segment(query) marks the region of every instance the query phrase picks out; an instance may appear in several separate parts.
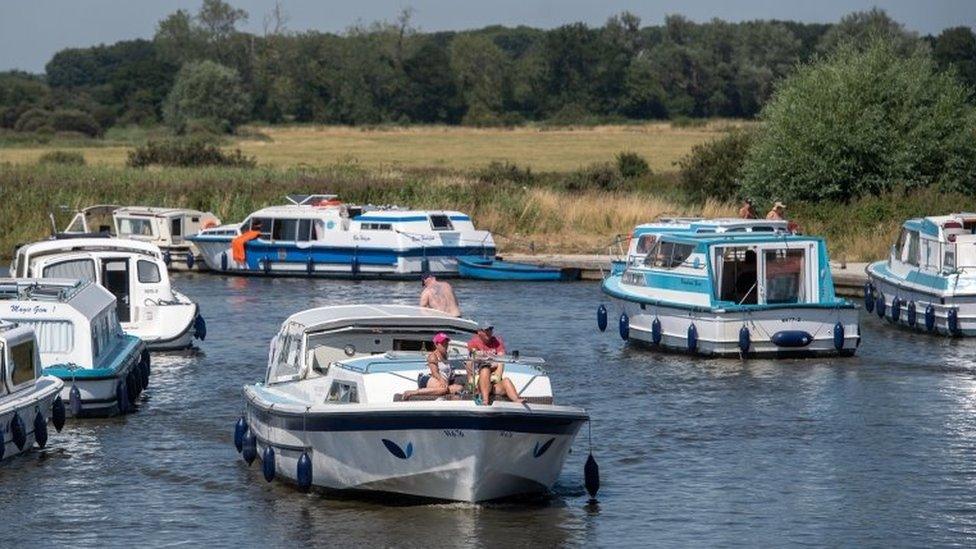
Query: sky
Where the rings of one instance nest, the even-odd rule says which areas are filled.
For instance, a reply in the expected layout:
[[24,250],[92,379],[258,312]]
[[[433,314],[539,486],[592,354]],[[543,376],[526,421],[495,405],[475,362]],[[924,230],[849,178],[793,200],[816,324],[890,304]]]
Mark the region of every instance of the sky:
[[[288,29],[295,31],[312,30],[339,32],[358,22],[391,20],[404,8],[413,8],[413,25],[423,31],[460,30],[495,24],[548,28],[579,21],[595,26],[602,25],[610,15],[629,10],[641,17],[644,25],[659,24],[667,14],[680,14],[699,22],[715,18],[731,21],[762,19],[778,19],[808,22],[834,22],[849,12],[879,7],[911,30],[924,34],[937,34],[945,28],[957,26],[976,26],[976,0],[564,0],[342,0],[281,0],[288,19]],[[160,19],[180,8],[195,12],[201,0],[0,0],[0,70],[17,69],[40,73],[55,52],[66,47],[83,47],[133,38],[151,38]],[[231,4],[249,11],[250,19],[243,30],[261,33],[265,16],[274,7],[274,0],[230,0]]]

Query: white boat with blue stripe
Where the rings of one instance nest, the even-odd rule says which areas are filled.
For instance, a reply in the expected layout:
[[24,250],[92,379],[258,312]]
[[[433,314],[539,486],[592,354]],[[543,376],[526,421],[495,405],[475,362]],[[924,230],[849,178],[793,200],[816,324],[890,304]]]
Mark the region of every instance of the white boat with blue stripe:
[[68,403],[68,411],[75,416],[105,416],[132,411],[137,398],[148,385],[150,372],[150,358],[144,342],[137,337],[124,333],[118,320],[114,295],[91,281],[56,279],[0,279],[0,319],[32,328],[36,335],[44,375],[54,376],[64,381],[61,398]]
[[42,375],[40,358],[34,332],[30,327],[0,320],[0,460],[28,451],[35,445],[44,449],[48,439],[48,422],[52,423],[58,432],[65,423],[66,412],[60,393],[63,387],[63,381],[51,375]]
[[865,309],[897,325],[929,333],[956,336],[976,336],[976,213],[954,213],[947,215],[910,219],[904,223],[896,243],[891,247],[888,259],[869,264],[866,269],[870,281],[865,286]]
[[475,255],[489,258],[496,252],[491,232],[475,229],[469,216],[461,212],[372,208],[342,203],[333,195],[290,195],[288,205],[270,207],[254,212],[241,223],[210,228],[186,239],[195,243],[210,269],[223,273],[281,276],[308,276],[358,278],[406,278],[428,272],[439,275],[458,275],[457,257]]
[[825,243],[821,238],[793,235],[780,231],[731,231],[695,233],[686,231],[646,233],[654,238],[647,249],[636,248],[622,267],[616,266],[603,283],[603,290],[613,303],[609,309],[603,304],[598,310],[598,327],[606,330],[611,310],[618,313],[618,331],[622,338],[663,349],[715,356],[790,356],[853,355],[859,343],[858,315],[854,304],[835,295]]
[[245,411],[235,430],[235,441],[248,464],[260,457],[265,480],[283,477],[308,490],[312,486],[333,490],[392,493],[427,498],[472,502],[548,492],[556,480],[579,429],[589,416],[580,408],[553,404],[552,387],[539,359],[509,356],[497,357],[525,402],[517,404],[501,397],[490,405],[478,405],[467,395],[415,397],[403,402],[402,392],[418,388],[428,371],[426,352],[435,333],[444,332],[452,338],[448,361],[456,376],[463,376],[468,355],[465,342],[475,334],[477,324],[429,309],[395,305],[357,305],[311,309],[287,318],[273,343],[265,382],[244,387]]

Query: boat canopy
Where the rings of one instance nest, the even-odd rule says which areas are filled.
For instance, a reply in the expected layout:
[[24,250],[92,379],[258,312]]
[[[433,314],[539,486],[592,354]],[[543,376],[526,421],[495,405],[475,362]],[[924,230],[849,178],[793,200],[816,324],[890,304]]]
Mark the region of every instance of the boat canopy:
[[289,317],[285,322],[301,325],[306,333],[312,333],[352,326],[409,326],[434,328],[439,327],[448,327],[473,333],[477,330],[477,323],[470,320],[452,316],[437,310],[415,306],[378,304],[376,305],[350,305],[321,307],[300,312]]

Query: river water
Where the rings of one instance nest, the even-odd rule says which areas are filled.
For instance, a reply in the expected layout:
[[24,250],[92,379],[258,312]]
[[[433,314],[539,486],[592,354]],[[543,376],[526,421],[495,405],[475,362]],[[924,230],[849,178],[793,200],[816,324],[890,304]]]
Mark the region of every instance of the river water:
[[61,434],[52,434],[47,448],[0,465],[0,547],[141,545],[280,546],[315,543],[337,546],[627,546],[776,545],[915,546],[976,544],[976,340],[949,340],[888,329],[862,311],[863,343],[856,358],[825,360],[704,360],[625,347],[612,328],[602,335],[595,329],[595,309],[602,299],[598,284],[455,283],[466,317],[492,319],[510,348],[546,357],[558,401],[587,407],[592,417],[592,447],[602,471],[598,505],[588,505],[581,474],[588,446],[584,427],[550,499],[530,502],[481,505],[404,503],[392,498],[368,500],[302,493],[288,484],[264,482],[257,462],[248,469],[232,445],[233,424],[241,409],[241,385],[262,379],[270,338],[287,315],[312,306],[362,302],[415,303],[420,283],[231,278],[194,274],[174,276],[174,284],[201,304],[210,332],[199,353],[155,354],[152,381],[135,414],[107,420],[70,421]]

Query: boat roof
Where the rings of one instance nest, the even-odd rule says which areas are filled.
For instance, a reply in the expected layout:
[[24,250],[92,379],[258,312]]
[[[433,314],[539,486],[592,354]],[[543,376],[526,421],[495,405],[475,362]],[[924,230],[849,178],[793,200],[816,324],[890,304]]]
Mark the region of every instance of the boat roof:
[[0,278],[0,303],[7,301],[25,301],[62,303],[67,304],[89,318],[93,318],[107,308],[115,306],[115,298],[109,291],[90,281],[70,279],[44,278]]
[[157,245],[147,242],[120,238],[88,237],[39,241],[24,245],[22,249],[33,256],[82,251],[107,251],[121,253],[135,253],[160,257],[161,253]]
[[[393,222],[416,221],[426,221],[429,214],[441,214],[459,218],[468,219],[468,215],[457,211],[435,210],[376,209],[364,207],[364,214],[353,218],[354,221],[369,220],[367,221],[380,220]],[[246,217],[250,218],[258,217],[297,218],[312,218],[320,216],[324,213],[338,210],[344,205],[315,206],[307,205],[277,205],[259,209]]]
[[976,222],[976,213],[970,212],[959,212],[943,215],[922,217],[909,219],[904,222],[903,227],[912,230],[917,230],[924,234],[938,237],[941,229],[946,222],[953,221],[962,223],[969,222]]
[[285,197],[292,205],[312,205],[321,201],[328,201],[337,199],[339,195],[333,194],[290,194]]
[[286,321],[304,326],[306,332],[310,332],[363,323],[372,325],[383,324],[394,326],[408,324],[413,326],[420,325],[432,327],[447,327],[474,332],[477,328],[477,322],[452,316],[437,310],[415,306],[387,304],[358,304],[352,305],[328,306],[306,310],[292,315]]
[[635,228],[635,232],[643,230],[666,229],[670,228],[675,229],[700,230],[726,230],[736,228],[765,227],[772,227],[779,230],[787,230],[788,221],[780,220],[768,220],[733,218],[715,218],[711,219],[695,218],[664,218],[653,222],[639,225]]
[[92,215],[111,213],[120,208],[120,205],[110,204],[96,204],[79,210],[79,212],[84,214],[85,216]]
[[175,214],[205,215],[209,212],[185,208],[161,207],[137,206],[128,206],[124,207],[118,207],[115,211],[116,215],[158,216],[166,216]]
[[750,233],[737,232],[733,233],[680,233],[663,235],[661,239],[666,241],[693,244],[703,243],[707,245],[715,244],[734,243],[794,242],[822,242],[823,238],[818,236],[802,235],[796,235],[788,233]]

